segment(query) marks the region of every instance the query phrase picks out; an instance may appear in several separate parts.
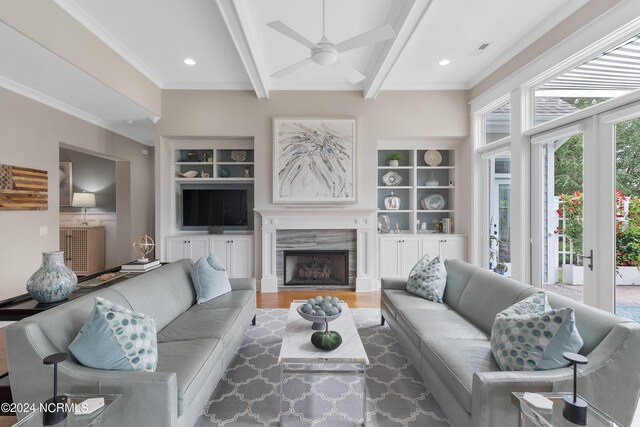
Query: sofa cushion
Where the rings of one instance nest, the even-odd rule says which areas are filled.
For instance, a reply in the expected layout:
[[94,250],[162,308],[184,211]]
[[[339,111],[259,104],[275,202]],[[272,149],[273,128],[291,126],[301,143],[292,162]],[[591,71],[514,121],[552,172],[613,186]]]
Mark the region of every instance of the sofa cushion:
[[444,293],[444,301],[448,306],[454,310],[458,310],[459,300],[470,279],[476,271],[477,268],[469,264],[459,260],[445,260],[445,267],[447,271],[447,282]]
[[575,320],[572,308],[553,309],[548,305],[546,291],[540,291],[502,311],[497,315],[492,329],[491,340],[492,351],[501,369],[518,371],[555,369],[567,366],[568,362],[561,357],[564,352],[577,353],[584,344],[575,326]]
[[195,305],[188,310],[192,311],[205,310],[215,308],[238,307],[242,308],[248,305],[250,305],[252,309],[255,309],[255,304],[254,300],[255,292],[248,290],[234,290],[202,304]]
[[126,299],[132,310],[152,316],[156,322],[156,326],[159,331],[184,312],[195,303],[195,293],[189,273],[192,266],[191,260],[183,259],[116,284],[109,288],[118,291]]
[[467,412],[471,413],[472,389],[474,372],[480,372],[501,371],[491,352],[490,342],[486,340],[439,338],[427,338],[422,341],[421,353],[425,360],[423,363],[428,363],[430,367],[440,378],[451,393]]
[[223,343],[225,350],[231,338],[227,335],[235,333],[238,327],[236,320],[243,310],[238,307],[228,307],[226,308],[216,308],[205,310],[189,310],[180,316],[158,333],[158,342],[162,343],[174,341],[195,340],[199,339],[214,338],[220,339]]
[[206,259],[201,257],[192,268],[190,274],[196,293],[197,304],[200,304],[216,298],[231,291],[231,286],[225,268],[214,254],[210,254]]
[[157,354],[156,331],[154,319],[149,316],[139,313],[135,313],[126,308],[96,296],[94,309],[74,340],[69,346],[69,350],[82,365],[96,369],[113,370],[142,371],[151,372],[155,371],[157,362]]
[[438,303],[443,303],[443,297],[446,284],[446,270],[440,256],[430,259],[429,255],[424,255],[414,266],[410,272],[406,287],[407,292]]
[[476,273],[471,277],[460,298],[457,311],[486,333],[490,334],[496,315],[501,311],[509,307],[516,302],[520,300],[520,296],[531,287],[529,286],[487,270],[476,269]]
[[469,339],[488,340],[488,336],[453,310],[441,310],[421,309],[403,308],[398,311],[397,320],[398,324],[412,341],[416,348],[420,347],[422,339],[426,337],[439,338],[452,338]]
[[450,310],[446,305],[427,300],[408,293],[404,290],[388,289],[384,289],[381,293],[381,299],[391,311],[395,318],[399,309],[406,308],[424,309],[443,310]]
[[175,372],[178,394],[178,415],[181,416],[189,405],[197,395],[204,385],[211,371],[215,369],[222,369],[221,363],[223,348],[222,343],[216,338],[158,343],[159,360],[156,372]]

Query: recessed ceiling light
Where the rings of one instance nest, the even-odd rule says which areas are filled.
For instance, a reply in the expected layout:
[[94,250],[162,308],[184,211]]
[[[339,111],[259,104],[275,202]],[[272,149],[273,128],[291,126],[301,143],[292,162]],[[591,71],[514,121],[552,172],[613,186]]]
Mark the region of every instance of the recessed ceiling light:
[[449,65],[451,61],[448,59],[443,59],[438,62],[439,65],[444,66]]
[[129,124],[133,124],[133,120],[127,120],[128,125]]
[[196,64],[196,61],[194,59],[190,58],[185,58],[183,62],[187,65],[192,66]]

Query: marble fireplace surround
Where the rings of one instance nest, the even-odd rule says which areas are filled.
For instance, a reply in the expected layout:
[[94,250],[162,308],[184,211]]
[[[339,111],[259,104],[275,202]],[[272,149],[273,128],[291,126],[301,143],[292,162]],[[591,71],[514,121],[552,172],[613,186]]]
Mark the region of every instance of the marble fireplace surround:
[[375,209],[323,208],[308,208],[292,207],[290,208],[256,209],[261,217],[261,236],[262,244],[261,251],[262,265],[261,292],[278,292],[278,284],[276,259],[277,243],[277,230],[356,230],[356,272],[355,288],[356,292],[372,291],[378,288],[374,272],[375,264],[375,248],[376,236]]

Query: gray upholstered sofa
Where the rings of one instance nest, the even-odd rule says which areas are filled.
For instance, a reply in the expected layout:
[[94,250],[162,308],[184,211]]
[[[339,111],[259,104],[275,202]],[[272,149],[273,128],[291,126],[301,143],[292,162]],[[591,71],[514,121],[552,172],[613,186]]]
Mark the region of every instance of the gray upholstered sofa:
[[[540,290],[459,261],[446,261],[447,281],[443,304],[439,304],[405,293],[406,280],[382,280],[381,305],[383,320],[387,320],[402,346],[454,426],[458,427],[467,426],[481,427],[518,425],[517,412],[511,401],[511,391],[571,391],[571,368],[563,368],[549,371],[515,372],[501,372],[491,352],[489,340],[492,324],[497,313]],[[630,321],[552,293],[547,293],[551,307],[574,307],[577,327],[584,340],[584,345],[580,352],[589,358],[589,363],[579,369],[579,393],[627,427],[631,423],[640,392],[640,325]]]
[[94,307],[94,299],[98,296],[131,309],[154,317],[158,333],[158,363],[156,372],[107,371],[80,366],[71,356],[59,366],[59,391],[67,393],[115,393],[123,395],[124,400],[121,406],[122,425],[136,426],[193,426],[201,411],[234,355],[256,313],[255,279],[230,279],[233,291],[203,304],[195,305],[195,294],[189,273],[192,265],[191,261],[184,259],[64,304],[11,325],[7,329],[7,346],[10,382],[14,401],[40,403],[49,398],[52,388],[52,368],[41,363],[44,357],[55,352],[65,352]]

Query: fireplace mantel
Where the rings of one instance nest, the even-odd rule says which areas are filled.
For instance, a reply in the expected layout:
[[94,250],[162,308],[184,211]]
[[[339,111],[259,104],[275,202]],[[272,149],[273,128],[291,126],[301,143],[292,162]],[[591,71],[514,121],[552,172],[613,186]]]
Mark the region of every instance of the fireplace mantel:
[[375,244],[376,240],[375,209],[303,208],[284,208],[254,209],[262,217],[262,267],[261,292],[278,292],[276,269],[276,230],[294,230],[335,229],[356,230],[357,240],[356,291],[373,291],[376,287],[376,281],[374,272],[375,262]]

